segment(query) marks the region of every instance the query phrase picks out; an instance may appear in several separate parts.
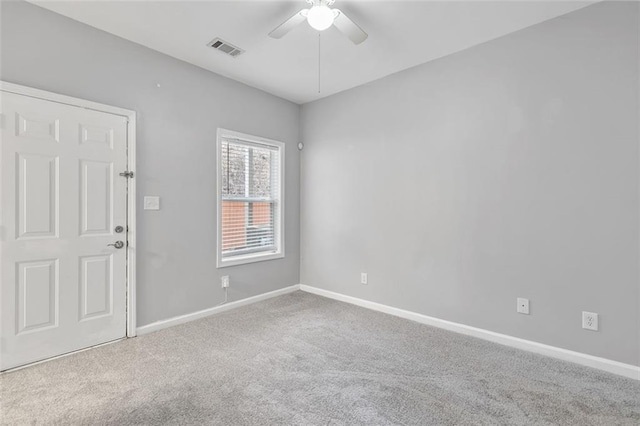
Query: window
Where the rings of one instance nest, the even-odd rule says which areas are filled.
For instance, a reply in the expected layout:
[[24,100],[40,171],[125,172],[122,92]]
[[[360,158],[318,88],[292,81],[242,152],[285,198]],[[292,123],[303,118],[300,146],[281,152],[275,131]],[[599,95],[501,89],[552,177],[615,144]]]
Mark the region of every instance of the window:
[[217,145],[218,165],[218,253],[217,266],[222,267],[284,257],[283,212],[284,191],[283,186],[284,145],[279,142],[227,130],[219,128]]

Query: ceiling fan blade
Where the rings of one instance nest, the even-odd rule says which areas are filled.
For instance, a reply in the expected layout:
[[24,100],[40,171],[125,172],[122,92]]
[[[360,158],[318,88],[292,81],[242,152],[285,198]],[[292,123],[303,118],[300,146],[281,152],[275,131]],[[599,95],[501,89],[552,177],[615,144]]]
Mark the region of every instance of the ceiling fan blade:
[[279,39],[281,38],[295,27],[307,19],[306,17],[309,9],[302,9],[282,24],[269,33],[269,36],[273,38]]
[[338,9],[333,9],[334,13],[337,13],[336,17],[334,21],[334,26],[340,31],[344,34],[356,45],[361,43],[367,39],[368,34],[365,32],[356,24],[341,11]]

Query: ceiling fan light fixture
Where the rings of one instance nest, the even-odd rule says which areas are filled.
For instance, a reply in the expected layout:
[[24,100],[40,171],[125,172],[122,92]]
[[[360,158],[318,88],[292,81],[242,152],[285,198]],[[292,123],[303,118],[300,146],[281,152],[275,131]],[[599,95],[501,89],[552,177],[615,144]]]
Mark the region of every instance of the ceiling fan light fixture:
[[332,26],[345,35],[355,44],[357,45],[365,41],[368,36],[364,31],[339,9],[333,9],[329,8],[335,3],[335,0],[305,0],[312,7],[301,9],[284,22],[269,33],[269,36],[275,39],[280,39],[296,27],[306,21],[314,30],[323,31]]
[[322,3],[321,5],[316,5],[309,9],[307,16],[307,20],[310,26],[316,30],[323,31],[330,27],[334,23],[335,15],[331,9]]

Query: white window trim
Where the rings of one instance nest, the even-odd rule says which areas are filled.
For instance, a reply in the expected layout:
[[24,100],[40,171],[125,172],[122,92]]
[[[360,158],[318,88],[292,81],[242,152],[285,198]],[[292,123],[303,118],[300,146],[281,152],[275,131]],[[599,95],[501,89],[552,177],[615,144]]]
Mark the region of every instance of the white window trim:
[[[217,260],[217,268],[220,268],[245,264],[270,260],[285,258],[285,228],[284,224],[285,210],[285,144],[278,141],[221,128],[217,128],[216,157],[216,168],[217,184],[216,199],[217,213],[216,217],[217,225],[217,242],[216,246]],[[230,258],[223,258],[222,253],[222,180],[221,151],[223,139],[236,139],[244,142],[257,144],[274,146],[279,149],[280,193],[278,214],[274,221],[274,236],[278,250],[277,252],[265,253],[255,253],[251,254],[234,256]]]

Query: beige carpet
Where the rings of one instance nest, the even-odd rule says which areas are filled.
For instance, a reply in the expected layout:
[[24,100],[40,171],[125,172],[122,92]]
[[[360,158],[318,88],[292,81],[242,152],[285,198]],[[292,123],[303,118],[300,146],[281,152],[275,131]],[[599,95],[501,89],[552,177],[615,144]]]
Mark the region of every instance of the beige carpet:
[[491,424],[580,425],[640,425],[640,382],[486,342],[301,292],[297,292],[229,312],[2,375],[0,379],[2,424],[119,425],[201,425],[205,424],[238,425],[294,424],[299,425],[487,425]]

